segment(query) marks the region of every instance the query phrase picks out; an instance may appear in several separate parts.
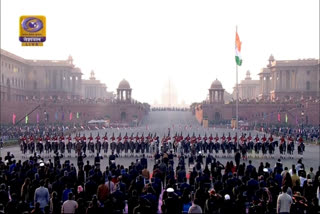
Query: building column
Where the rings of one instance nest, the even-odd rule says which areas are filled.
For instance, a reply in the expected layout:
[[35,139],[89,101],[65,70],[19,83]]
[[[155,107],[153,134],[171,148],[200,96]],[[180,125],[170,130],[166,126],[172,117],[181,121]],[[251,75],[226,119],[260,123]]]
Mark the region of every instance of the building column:
[[215,90],[213,90],[212,92],[213,98],[212,100],[214,104],[215,100]]

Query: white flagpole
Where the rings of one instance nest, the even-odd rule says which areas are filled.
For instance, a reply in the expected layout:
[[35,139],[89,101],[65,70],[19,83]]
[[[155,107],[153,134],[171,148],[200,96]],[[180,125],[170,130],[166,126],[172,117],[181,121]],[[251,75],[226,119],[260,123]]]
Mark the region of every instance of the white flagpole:
[[[236,62],[236,126],[235,126],[237,130],[238,128],[238,118],[239,108],[238,110],[239,104],[239,97],[238,82],[238,65]],[[236,27],[236,34],[237,32],[237,25]]]

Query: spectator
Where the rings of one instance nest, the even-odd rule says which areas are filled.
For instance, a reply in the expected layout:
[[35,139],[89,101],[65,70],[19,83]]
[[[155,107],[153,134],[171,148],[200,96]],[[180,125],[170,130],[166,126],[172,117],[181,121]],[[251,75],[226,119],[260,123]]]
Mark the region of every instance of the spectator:
[[100,185],[98,186],[97,193],[97,198],[100,203],[102,203],[106,200],[109,195],[110,192],[107,185],[105,184],[104,179],[101,179],[100,181]]
[[189,209],[188,213],[198,213],[196,214],[202,213],[202,209],[200,205],[199,207],[199,200],[197,199],[195,199],[192,204],[192,205]]
[[293,202],[291,196],[287,194],[287,186],[283,186],[282,189],[282,194],[279,195],[277,201],[277,213],[283,214],[290,213],[290,209]]
[[35,207],[31,212],[31,214],[43,214],[43,213],[40,207],[40,203],[38,201],[35,205]]
[[40,184],[40,187],[35,190],[34,199],[35,203],[39,202],[40,206],[41,209],[43,210],[45,206],[47,206],[49,203],[49,198],[50,198],[48,189],[44,187],[44,182],[42,179],[39,184]]
[[21,188],[21,196],[22,200],[24,200],[26,202],[30,202],[30,178],[26,178],[24,183]]
[[61,207],[60,209],[61,205],[60,200],[59,200],[57,192],[52,192],[50,200],[50,213],[56,214],[60,214],[61,210]]
[[78,203],[74,200],[73,199],[73,194],[71,191],[68,195],[68,200],[65,201],[62,206],[61,213],[64,214],[71,214],[75,213],[77,208],[78,208]]
[[90,203],[86,213],[89,214],[99,214],[103,213],[103,209],[102,209],[100,204],[96,196],[94,195],[91,202]]
[[6,189],[6,184],[2,183],[0,186],[0,203],[4,205],[4,206],[8,203],[9,199],[9,197],[8,193]]
[[309,176],[312,181],[315,181],[315,174],[313,172],[313,167],[310,167],[310,171],[307,176],[308,177]]
[[299,186],[300,184],[300,178],[296,173],[296,169],[292,169],[292,176],[291,177],[292,181],[292,185],[293,187],[297,185]]

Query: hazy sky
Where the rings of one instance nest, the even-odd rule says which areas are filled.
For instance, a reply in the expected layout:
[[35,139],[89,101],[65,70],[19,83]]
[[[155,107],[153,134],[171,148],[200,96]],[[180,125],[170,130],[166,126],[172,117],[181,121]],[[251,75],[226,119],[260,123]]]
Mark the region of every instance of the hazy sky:
[[[229,93],[236,82],[235,69],[235,28],[238,24],[238,31],[242,45],[243,66],[239,67],[239,81],[244,78],[247,70],[251,71],[253,78],[257,79],[260,69],[266,65],[271,53],[278,59],[319,58],[319,0],[290,0],[242,1],[238,0],[230,1],[221,1],[205,0],[199,1],[181,0],[147,0],[143,1],[127,0],[102,1],[58,0],[51,1],[17,0],[1,0],[1,48],[25,58],[32,59],[66,59],[70,53],[73,57],[75,65],[80,67],[84,74],[84,78],[88,78],[91,70],[95,71],[96,77],[106,84],[109,90],[115,90],[123,77],[129,81],[133,90],[133,98],[152,104],[156,100],[161,103],[161,94],[166,81],[170,79],[177,89],[179,100],[183,100],[187,103],[204,100],[212,81],[218,78]],[[19,19],[20,15],[45,15],[47,19],[47,40],[42,47],[22,47],[18,39],[19,27]]]

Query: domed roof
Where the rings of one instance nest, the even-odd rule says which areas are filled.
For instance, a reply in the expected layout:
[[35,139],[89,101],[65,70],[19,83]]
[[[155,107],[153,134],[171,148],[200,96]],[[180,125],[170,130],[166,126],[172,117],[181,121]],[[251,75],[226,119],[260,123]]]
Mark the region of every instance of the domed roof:
[[269,61],[274,61],[275,60],[273,55],[271,54],[269,58]]
[[124,79],[119,83],[118,89],[130,89],[130,85],[128,81]]
[[211,85],[211,89],[222,89],[223,88],[221,82],[217,79],[213,81]]
[[251,74],[249,70],[247,70],[246,75],[245,81],[246,80],[251,80],[250,74],[251,76]]

